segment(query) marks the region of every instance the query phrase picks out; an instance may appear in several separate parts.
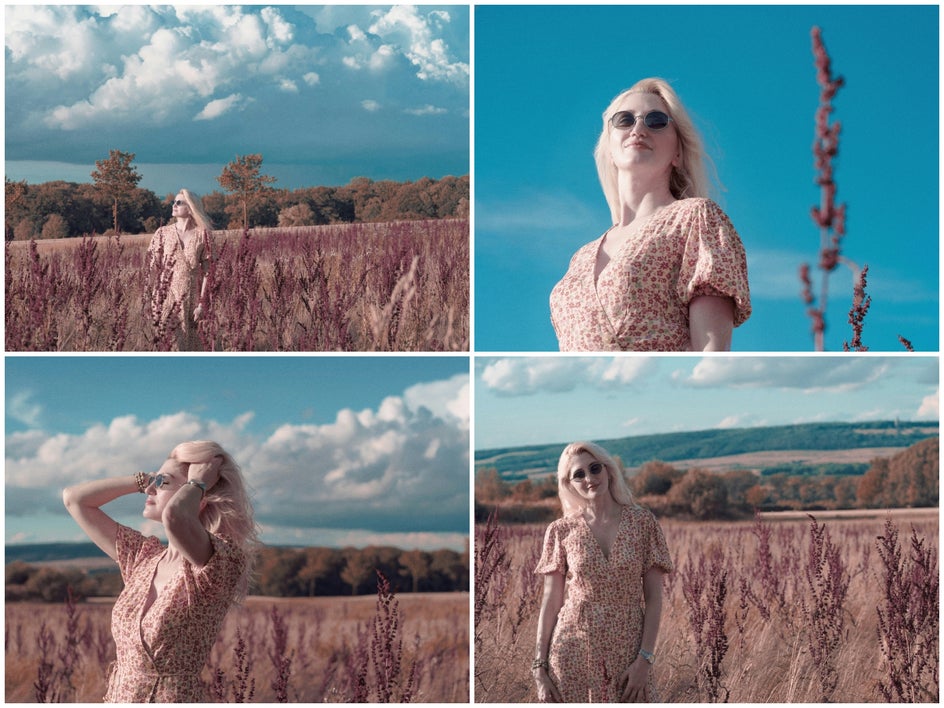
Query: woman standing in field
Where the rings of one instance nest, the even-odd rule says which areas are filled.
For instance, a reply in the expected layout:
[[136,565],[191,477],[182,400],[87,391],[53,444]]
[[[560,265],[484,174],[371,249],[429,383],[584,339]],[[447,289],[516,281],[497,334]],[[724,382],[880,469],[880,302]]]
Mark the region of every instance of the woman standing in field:
[[545,535],[543,553],[534,572],[545,575],[543,598],[538,623],[535,658],[531,666],[541,702],[657,702],[651,674],[662,603],[662,575],[674,569],[661,528],[652,514],[634,503],[618,462],[600,446],[587,442],[574,442],[564,449],[558,465],[558,490],[565,517],[551,523]]
[[[117,562],[125,585],[114,606],[111,622],[117,657],[110,672],[105,702],[129,703],[154,702],[200,702],[206,699],[206,689],[200,676],[228,609],[247,592],[257,531],[247,491],[236,462],[216,442],[198,441],[179,444],[155,475],[145,473],[82,483],[65,489],[62,497],[69,512],[96,545]],[[155,536],[148,537],[113,520],[100,509],[104,504],[129,493],[145,493],[144,518],[164,525],[168,542],[165,547]]]
[[195,324],[202,314],[202,300],[207,284],[206,272],[212,224],[202,207],[199,197],[186,189],[181,189],[172,204],[173,223],[160,227],[151,239],[148,249],[148,270],[150,282],[152,320],[159,321],[167,316],[176,306],[179,317],[178,349],[182,351],[200,350],[200,343]]
[[613,227],[576,252],[563,279],[553,288],[550,298],[551,319],[562,351],[726,351],[730,349],[732,329],[747,320],[751,312],[745,251],[732,223],[716,203],[708,199],[702,141],[676,93],[664,79],[644,79],[617,97],[603,114],[603,128],[595,152],[598,173],[611,213]]

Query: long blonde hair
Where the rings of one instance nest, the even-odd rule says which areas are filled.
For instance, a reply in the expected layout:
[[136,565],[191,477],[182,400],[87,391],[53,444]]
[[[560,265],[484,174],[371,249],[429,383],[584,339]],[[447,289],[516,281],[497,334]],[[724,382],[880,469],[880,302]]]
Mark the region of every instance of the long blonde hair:
[[180,188],[179,193],[183,195],[185,201],[186,201],[193,219],[197,226],[207,231],[213,231],[213,226],[212,221],[206,213],[203,207],[202,200],[198,195],[185,188]]
[[248,490],[239,467],[233,458],[218,443],[211,441],[191,441],[178,444],[171,453],[170,458],[184,465],[210,463],[216,455],[222,457],[219,481],[212,487],[206,490],[204,507],[198,516],[202,524],[211,534],[223,536],[231,543],[243,550],[247,559],[247,565],[239,590],[240,597],[246,593],[255,562],[255,555],[259,545],[258,530]]
[[664,102],[677,132],[680,158],[678,166],[673,167],[669,182],[670,191],[676,199],[709,196],[709,180],[706,166],[712,163],[706,153],[702,140],[689,114],[671,85],[662,78],[647,78],[639,81],[616,97],[603,113],[603,128],[594,152],[598,175],[604,194],[610,208],[614,224],[619,220],[620,204],[617,176],[618,172],[611,155],[609,144],[610,120],[626,96],[632,93],[647,93],[656,95]]
[[577,441],[566,446],[562,452],[559,461],[557,474],[558,480],[558,493],[563,509],[564,516],[572,516],[581,513],[585,502],[573,491],[569,476],[571,460],[582,453],[588,453],[596,460],[605,466],[608,476],[608,488],[611,495],[616,502],[622,505],[635,505],[632,494],[627,484],[622,467],[618,461],[603,448],[595,443],[584,441]]

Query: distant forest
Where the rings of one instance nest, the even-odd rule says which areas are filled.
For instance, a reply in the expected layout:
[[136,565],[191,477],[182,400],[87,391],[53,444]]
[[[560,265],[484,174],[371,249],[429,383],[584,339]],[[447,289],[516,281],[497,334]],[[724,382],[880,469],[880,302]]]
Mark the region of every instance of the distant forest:
[[[430,552],[418,550],[405,551],[397,548],[372,546],[361,549],[301,548],[264,547],[258,556],[255,577],[250,592],[259,595],[283,597],[297,597],[374,594],[377,590],[376,570],[382,571],[396,593],[469,591],[469,554],[445,549]],[[86,571],[61,562],[54,567],[15,560],[6,564],[6,601],[35,600],[63,602],[70,587],[74,598],[117,596],[122,588],[122,580],[117,569]]]
[[[253,227],[306,226],[339,223],[401,221],[469,217],[469,176],[449,176],[436,180],[424,177],[414,182],[375,181],[359,176],[343,187],[320,186],[293,190],[268,188],[255,198],[249,210],[249,222]],[[25,240],[47,238],[63,238],[114,233],[112,202],[90,183],[54,181],[37,184],[13,183],[8,180],[5,221],[6,239]],[[118,212],[119,230],[123,233],[152,233],[170,219],[170,206],[175,194],[160,197],[150,190],[134,187]],[[216,228],[241,228],[241,210],[236,207],[234,196],[215,191],[202,196],[204,208]]]
[[[629,486],[638,502],[660,516],[702,520],[747,518],[756,511],[862,509],[937,507],[939,503],[939,437],[932,437],[921,441],[888,458],[876,458],[860,472],[845,465],[784,466],[762,470],[732,469],[720,473],[698,468],[697,464],[687,469],[681,469],[657,458],[645,462],[628,477]],[[481,522],[496,509],[504,523],[545,523],[560,515],[555,472],[546,476],[510,481],[493,466],[480,465],[476,471],[475,488],[475,518]]]

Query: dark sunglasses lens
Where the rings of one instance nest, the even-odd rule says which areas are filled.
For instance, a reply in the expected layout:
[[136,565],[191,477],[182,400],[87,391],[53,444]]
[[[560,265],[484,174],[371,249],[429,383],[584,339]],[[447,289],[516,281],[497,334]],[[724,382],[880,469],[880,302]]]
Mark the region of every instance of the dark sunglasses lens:
[[668,126],[669,120],[669,116],[661,111],[655,111],[648,113],[645,119],[645,123],[650,129],[657,130],[661,130]]
[[589,466],[589,470],[591,474],[597,475],[602,471],[603,467],[601,463],[594,463]]
[[635,117],[630,111],[619,111],[612,118],[612,123],[615,128],[627,128],[633,126],[635,122]]

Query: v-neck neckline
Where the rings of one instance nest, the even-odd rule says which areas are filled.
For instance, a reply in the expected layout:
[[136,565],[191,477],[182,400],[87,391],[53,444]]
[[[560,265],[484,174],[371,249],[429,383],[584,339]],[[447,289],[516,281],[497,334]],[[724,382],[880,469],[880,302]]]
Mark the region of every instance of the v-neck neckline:
[[616,532],[613,537],[613,542],[608,553],[588,522],[585,516],[581,512],[580,517],[586,530],[592,538],[596,546],[599,550],[605,562],[609,564],[611,557],[624,522],[624,511],[625,507],[620,506],[619,517],[617,523]]
[[612,265],[616,261],[623,255],[624,250],[628,248],[630,244],[639,244],[641,239],[657,220],[663,217],[667,211],[683,200],[678,199],[659,208],[652,213],[642,218],[643,220],[638,229],[631,237],[627,237],[618,247],[603,267],[597,273],[597,266],[606,238],[619,224],[614,224],[598,239],[592,263],[592,282],[596,291],[603,277]]
[[[158,591],[155,584],[156,576],[161,563],[166,557],[169,549],[165,548],[161,553],[157,555],[153,566],[150,571],[150,577],[145,602],[142,606],[142,610],[139,618],[139,622],[143,630],[143,623],[163,595],[170,587],[175,580],[183,565],[179,563],[164,584],[162,590]],[[146,600],[150,599],[152,590],[154,594],[153,600],[148,605]]]

